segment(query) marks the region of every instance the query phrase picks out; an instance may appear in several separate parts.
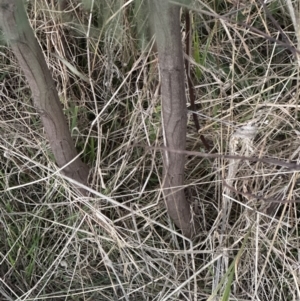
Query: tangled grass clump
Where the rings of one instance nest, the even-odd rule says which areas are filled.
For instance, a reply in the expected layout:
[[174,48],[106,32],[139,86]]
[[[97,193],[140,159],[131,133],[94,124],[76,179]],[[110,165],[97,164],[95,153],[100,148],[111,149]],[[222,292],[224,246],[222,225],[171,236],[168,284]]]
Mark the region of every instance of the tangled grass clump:
[[[159,146],[163,138],[160,116],[159,81],[156,56],[145,46],[153,40],[142,39],[134,20],[139,11],[139,1],[123,5],[123,1],[115,0],[110,4],[98,3],[88,11],[81,2],[67,1],[68,9],[63,14],[49,1],[29,1],[28,14],[56,83],[64,110],[77,148],[90,168],[91,189],[89,198],[80,197],[58,173],[38,116],[30,100],[30,91],[7,45],[0,48],[0,125],[0,192],[0,250],[1,300],[234,300],[299,300],[299,188],[298,173],[266,163],[217,159],[211,160],[187,155],[185,191],[195,218],[201,220],[201,230],[193,241],[184,239],[169,219],[163,202],[162,185],[162,158],[159,150],[146,150],[135,144]],[[294,28],[292,6],[273,0],[263,6],[259,0],[239,4],[233,1],[208,1],[200,12],[197,6],[203,2],[195,0],[193,10],[193,42],[190,60],[192,77],[195,88],[197,113],[201,124],[201,130],[215,153],[274,158],[298,163],[299,155],[298,56],[278,41],[289,41],[290,46],[299,43]],[[187,150],[204,151],[189,111]],[[244,126],[256,126],[255,135],[246,141],[233,135]],[[228,16],[226,20],[212,17],[212,13]],[[253,27],[268,35],[269,39],[250,29]],[[275,25],[265,9],[278,21]],[[243,27],[242,23],[251,24],[251,28]],[[286,36],[278,32],[278,24]],[[224,186],[224,180],[231,188]]]

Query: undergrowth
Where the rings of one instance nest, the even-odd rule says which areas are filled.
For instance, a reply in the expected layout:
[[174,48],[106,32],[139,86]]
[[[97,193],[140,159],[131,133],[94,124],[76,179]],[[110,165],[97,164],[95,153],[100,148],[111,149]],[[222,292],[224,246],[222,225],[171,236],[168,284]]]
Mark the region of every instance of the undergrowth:
[[[201,229],[192,243],[182,237],[167,215],[161,190],[162,164],[161,152],[136,145],[158,146],[162,143],[161,108],[156,54],[148,51],[153,43],[148,32],[141,30],[145,14],[140,5],[141,1],[95,2],[92,10],[87,2],[67,1],[67,12],[61,14],[53,1],[28,1],[28,14],[55,81],[76,147],[90,168],[91,189],[89,198],[79,197],[58,173],[38,115],[31,103],[31,93],[14,57],[7,46],[2,45],[0,52],[0,132],[0,147],[1,151],[0,174],[1,195],[0,204],[0,300],[290,300],[300,300],[298,173],[266,163],[217,159],[211,160],[189,155],[186,162],[185,190],[196,219],[201,220]],[[188,123],[187,150],[205,152],[198,135],[203,134],[212,147],[212,152],[273,158],[297,163],[299,159],[299,74],[298,55],[277,40],[297,48],[297,40],[288,1],[270,0],[266,5],[267,10],[278,22],[274,24],[259,1],[206,1],[194,0],[193,5],[193,47],[190,62],[195,87],[197,112],[201,125],[201,133],[196,133],[190,110]],[[254,134],[246,139],[232,135],[244,125],[256,130]],[[228,177],[231,164],[237,166],[232,179]],[[224,225],[225,204],[230,207],[230,213]],[[272,38],[253,32],[252,27]],[[224,179],[232,185],[226,190]],[[227,17],[217,19],[216,14]]]

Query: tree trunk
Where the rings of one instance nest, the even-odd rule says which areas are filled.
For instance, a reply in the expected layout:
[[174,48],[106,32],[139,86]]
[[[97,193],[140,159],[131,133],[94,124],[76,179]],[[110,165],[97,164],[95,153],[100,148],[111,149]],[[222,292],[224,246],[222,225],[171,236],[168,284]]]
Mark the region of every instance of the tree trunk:
[[45,129],[46,136],[49,140],[52,151],[59,167],[65,166],[63,170],[64,174],[69,177],[84,184],[87,184],[89,169],[79,158],[75,159],[72,163],[67,164],[77,156],[77,152],[74,145],[62,108],[55,85],[40,47],[35,37],[26,14],[22,0],[1,0],[0,5],[0,25],[23,71],[30,86],[35,107],[40,116]]
[[[187,112],[186,106],[185,83],[185,79],[183,55],[183,50],[181,41],[180,20],[180,7],[170,4],[165,0],[151,0],[148,6],[153,8],[153,25],[155,29],[161,82],[162,108],[164,139],[165,146],[171,149],[181,150],[185,150],[186,142]],[[175,223],[186,237],[191,237],[193,233],[193,229],[191,221],[191,212],[189,204],[186,198],[182,187],[184,180],[184,175],[185,155],[172,152],[163,151],[164,170],[163,174],[164,180],[164,196],[168,213]]]

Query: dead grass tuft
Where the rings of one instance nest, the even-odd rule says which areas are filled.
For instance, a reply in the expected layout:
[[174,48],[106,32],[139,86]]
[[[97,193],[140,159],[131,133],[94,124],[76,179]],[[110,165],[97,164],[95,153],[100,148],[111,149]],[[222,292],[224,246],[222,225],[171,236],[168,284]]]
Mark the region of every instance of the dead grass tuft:
[[[230,300],[300,300],[298,173],[266,164],[235,160],[210,160],[187,156],[185,189],[196,219],[200,219],[202,228],[193,242],[185,239],[177,232],[167,215],[162,199],[161,180],[162,161],[160,151],[147,151],[131,145],[137,143],[154,146],[160,144],[162,138],[160,118],[161,105],[158,95],[157,59],[145,51],[138,40],[136,29],[132,24],[138,9],[133,3],[121,6],[119,0],[94,8],[93,15],[79,2],[68,5],[68,13],[62,14],[48,1],[30,1],[28,9],[30,18],[56,83],[75,143],[90,167],[92,184],[90,198],[79,198],[57,171],[37,114],[31,104],[29,88],[8,48],[0,46],[0,101],[1,197],[0,248],[1,300],[221,300],[230,290]],[[194,41],[194,53],[197,46],[201,57],[194,55],[190,60],[197,99],[197,111],[202,127],[201,131],[217,153],[269,157],[295,162],[299,161],[298,57],[274,38],[297,47],[295,24],[296,3],[283,4],[279,1],[268,1],[266,7],[282,28],[283,34],[267,15],[260,1],[250,1],[243,5],[233,1],[207,2],[195,1],[195,5],[202,4],[202,8],[194,10],[194,26],[199,34],[198,44]],[[188,150],[204,151],[190,116],[187,137]],[[233,136],[244,126],[256,128],[252,137]],[[247,23],[272,38],[268,39],[241,23]],[[226,20],[211,17],[212,12],[225,16]],[[98,15],[105,5],[106,14]],[[231,188],[222,185],[224,179]]]

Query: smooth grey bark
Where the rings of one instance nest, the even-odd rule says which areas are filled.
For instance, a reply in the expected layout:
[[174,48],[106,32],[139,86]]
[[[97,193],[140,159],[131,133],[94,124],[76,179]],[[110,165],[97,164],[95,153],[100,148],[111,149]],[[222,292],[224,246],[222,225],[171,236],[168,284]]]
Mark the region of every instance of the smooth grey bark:
[[[152,0],[148,2],[153,14],[152,25],[155,29],[160,74],[161,80],[162,114],[165,146],[171,149],[181,150],[185,150],[186,142],[187,112],[186,106],[185,83],[185,77],[183,55],[180,26],[180,7],[171,4],[166,0]],[[164,196],[168,213],[176,225],[181,229],[183,234],[187,237],[193,236],[193,225],[191,221],[192,217],[189,203],[186,198],[182,186],[184,182],[184,177],[185,155],[173,152],[163,151],[164,170],[163,174],[164,180]]]
[[[44,128],[57,164],[60,168],[66,165],[78,155],[68,127],[54,82],[52,78],[41,49],[34,35],[33,29],[31,27],[22,0],[0,0],[0,25],[25,75],[31,89],[34,105],[41,118]],[[67,176],[83,184],[87,184],[89,169],[78,157],[63,169],[63,173]]]

